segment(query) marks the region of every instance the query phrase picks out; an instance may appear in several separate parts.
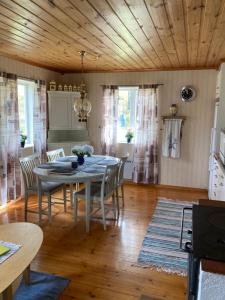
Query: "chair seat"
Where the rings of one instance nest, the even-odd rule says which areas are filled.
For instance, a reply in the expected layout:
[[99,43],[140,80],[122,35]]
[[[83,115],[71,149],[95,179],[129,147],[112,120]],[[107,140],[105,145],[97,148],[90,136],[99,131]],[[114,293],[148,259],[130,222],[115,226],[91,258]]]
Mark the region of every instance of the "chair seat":
[[[91,198],[96,197],[100,197],[101,193],[101,183],[99,183],[95,182],[97,183],[92,183],[90,189],[90,194]],[[85,188],[84,188],[79,191],[74,193],[79,197],[80,196],[81,198],[85,198]]]
[[43,182],[45,181],[41,182],[42,188],[43,191],[46,192],[51,192],[57,189],[59,189],[63,187],[63,184],[62,183],[50,182]]
[[[49,182],[43,181],[42,180],[41,185],[42,192],[47,193],[52,193],[54,191],[61,189],[63,186],[63,184],[55,182]],[[30,190],[37,191],[38,189],[36,184],[34,187],[30,188]]]

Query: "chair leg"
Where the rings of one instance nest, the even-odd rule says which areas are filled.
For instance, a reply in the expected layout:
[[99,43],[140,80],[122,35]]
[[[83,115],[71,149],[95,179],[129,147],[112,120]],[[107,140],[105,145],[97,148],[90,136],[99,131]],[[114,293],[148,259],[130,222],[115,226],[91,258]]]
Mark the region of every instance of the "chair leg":
[[117,217],[116,212],[115,197],[115,194],[113,193],[112,197],[112,201],[113,209],[114,219],[118,218]]
[[51,199],[51,194],[48,194],[48,219],[50,224],[51,222],[51,204],[52,206]]
[[24,204],[24,210],[25,218],[25,222],[27,222],[27,216],[28,202],[28,194],[29,193],[25,192],[24,199],[25,203]]
[[70,203],[72,209],[73,206],[73,185],[71,182],[70,187]]
[[38,208],[39,220],[39,224],[41,224],[42,220],[42,194],[41,185],[41,181],[42,180],[38,179]]
[[124,188],[122,183],[121,187],[122,197],[122,206],[124,209]]
[[119,197],[118,188],[116,188],[116,199],[117,213],[117,221],[119,219],[120,213],[120,208]]
[[103,222],[104,230],[106,230],[106,219],[105,212],[104,199],[101,199],[101,204],[102,216]]
[[68,211],[67,210],[67,206],[66,203],[67,205],[66,191],[66,185],[64,185],[63,190],[63,194],[64,208],[64,212]]
[[74,195],[74,204],[73,202],[74,208],[74,222],[77,223],[77,213],[78,201],[78,197],[76,193]]

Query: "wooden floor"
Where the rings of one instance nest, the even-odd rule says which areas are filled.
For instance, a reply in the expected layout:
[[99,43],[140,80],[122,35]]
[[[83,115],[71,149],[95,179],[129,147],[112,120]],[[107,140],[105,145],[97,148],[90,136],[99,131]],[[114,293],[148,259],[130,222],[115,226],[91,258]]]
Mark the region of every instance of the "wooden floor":
[[[157,197],[161,196],[173,199],[193,200],[201,198],[207,198],[206,192],[202,191],[191,191],[179,189],[174,189],[158,187],[150,187],[127,184],[125,187],[125,208],[122,212],[118,224],[110,223],[105,233],[102,224],[98,221],[91,222],[91,230],[90,234],[85,234],[85,226],[83,218],[75,227],[72,219],[71,212],[64,213],[61,206],[53,207],[53,219],[51,225],[44,221],[42,227],[44,234],[44,241],[40,251],[30,267],[34,270],[51,273],[69,278],[70,282],[60,299],[63,300],[75,299],[84,300],[88,299],[111,300],[139,300],[142,294],[147,295],[157,299],[185,299],[186,282],[186,278],[179,277],[147,268],[141,268],[136,265],[137,259],[147,226],[149,222],[155,206]],[[23,221],[23,201],[18,201],[14,204],[9,205],[8,209],[0,211],[0,223]],[[29,214],[29,221],[33,222],[37,222],[37,216]],[[36,206],[36,197],[32,197],[31,202],[32,206]]]

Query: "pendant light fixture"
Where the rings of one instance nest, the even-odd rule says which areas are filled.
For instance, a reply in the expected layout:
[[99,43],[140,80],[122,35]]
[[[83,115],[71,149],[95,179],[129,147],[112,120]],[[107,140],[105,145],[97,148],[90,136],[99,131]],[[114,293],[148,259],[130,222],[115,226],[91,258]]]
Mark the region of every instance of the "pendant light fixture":
[[83,50],[79,52],[80,54],[81,59],[82,75],[82,81],[79,87],[80,89],[80,97],[79,99],[75,99],[74,106],[74,110],[78,117],[79,122],[87,122],[87,119],[91,111],[91,104],[89,100],[87,99],[87,95],[86,86],[83,79],[84,66],[83,62],[85,53],[85,51]]

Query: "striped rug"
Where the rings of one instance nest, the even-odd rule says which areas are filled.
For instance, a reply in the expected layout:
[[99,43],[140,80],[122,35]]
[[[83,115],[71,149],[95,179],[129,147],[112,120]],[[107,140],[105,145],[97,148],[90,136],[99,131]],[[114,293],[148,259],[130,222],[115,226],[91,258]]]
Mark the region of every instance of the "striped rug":
[[[145,267],[155,267],[159,270],[184,276],[187,274],[187,253],[186,253],[179,249],[180,232],[182,212],[183,207],[191,207],[193,203],[189,202],[159,198],[151,221],[147,229],[147,230],[138,259],[138,264]],[[187,210],[185,213],[184,232],[183,239],[184,243],[190,239],[190,237],[187,233],[187,229],[191,229],[191,211]]]

